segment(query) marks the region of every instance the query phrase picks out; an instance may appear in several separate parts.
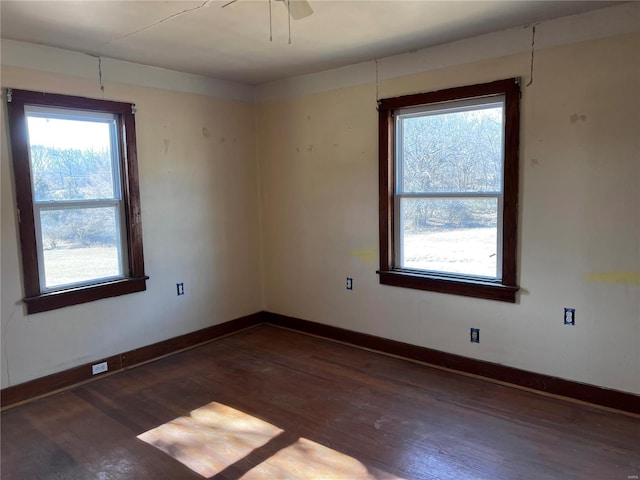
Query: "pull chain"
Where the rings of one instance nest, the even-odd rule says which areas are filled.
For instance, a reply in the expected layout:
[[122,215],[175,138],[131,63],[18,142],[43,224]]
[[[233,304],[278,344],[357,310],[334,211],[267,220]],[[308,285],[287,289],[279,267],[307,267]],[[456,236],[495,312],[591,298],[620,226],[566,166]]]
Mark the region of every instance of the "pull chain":
[[270,36],[270,42],[274,41],[273,40],[272,31],[272,0],[269,0],[269,18]]
[[288,42],[290,46],[292,44],[291,37],[291,4],[290,6],[291,0],[287,0],[288,20]]

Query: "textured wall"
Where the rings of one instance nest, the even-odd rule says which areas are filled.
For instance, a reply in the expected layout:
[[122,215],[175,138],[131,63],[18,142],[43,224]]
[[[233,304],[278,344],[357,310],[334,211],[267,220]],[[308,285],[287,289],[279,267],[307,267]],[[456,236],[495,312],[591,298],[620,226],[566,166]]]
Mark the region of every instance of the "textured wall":
[[[179,335],[261,310],[262,302],[257,166],[255,156],[255,119],[253,103],[159,89],[106,83],[105,98],[132,102],[137,105],[136,117],[145,265],[148,276],[147,291],[29,316],[24,315],[15,210],[15,197],[4,121],[2,128],[2,215],[2,387],[8,386],[110,355]],[[96,80],[5,66],[2,70],[2,86],[92,97],[103,97]],[[185,282],[186,295],[176,297],[176,282]]]
[[[597,385],[640,393],[640,201],[640,95],[639,35],[635,33],[536,50],[533,84],[522,88],[521,167],[519,223],[519,302],[515,305],[379,285],[376,270],[378,266],[377,133],[376,92],[382,98],[519,76],[527,83],[530,77],[530,52],[439,68],[387,80],[350,87],[273,99],[258,104],[258,147],[262,186],[266,304],[268,310],[502,364]],[[564,306],[576,308],[577,326],[563,326]],[[481,344],[469,343],[469,327],[481,328]],[[346,276],[354,278],[354,291],[345,291]],[[455,58],[456,48],[448,47],[448,54]],[[544,44],[544,28],[538,40]]]

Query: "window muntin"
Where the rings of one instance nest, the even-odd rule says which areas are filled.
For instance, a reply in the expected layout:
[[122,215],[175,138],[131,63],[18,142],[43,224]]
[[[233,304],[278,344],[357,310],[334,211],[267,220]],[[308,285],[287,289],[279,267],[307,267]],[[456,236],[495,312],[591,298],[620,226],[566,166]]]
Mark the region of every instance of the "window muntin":
[[[511,302],[515,302],[517,290],[518,197],[520,90],[518,78],[492,82],[379,100],[379,180],[380,284]],[[416,129],[416,125],[452,121],[470,111],[474,118],[487,111],[489,118],[502,118],[502,127],[489,144],[485,143],[479,152],[486,157],[465,166],[464,153],[473,142],[459,140],[459,135],[443,136],[440,141],[426,143],[435,151],[439,149],[458,156],[456,162],[445,159],[435,177],[424,166],[429,163],[428,150],[421,146],[416,152],[416,144],[405,134],[418,131],[418,140],[426,138],[425,128]],[[482,227],[484,234],[471,252],[467,245],[471,231],[456,232],[460,219],[467,218],[467,226]],[[416,227],[432,229],[430,239],[415,242]],[[432,250],[446,244],[443,256]],[[468,262],[469,254],[478,260],[472,266]],[[464,171],[466,176],[452,175],[454,171]],[[476,166],[482,166],[479,172],[467,167]],[[451,138],[458,139],[454,149]],[[447,132],[455,132],[456,128],[447,128]],[[401,158],[413,154],[415,158]],[[494,161],[501,156],[502,163]]]
[[[17,223],[19,227],[24,289],[24,300],[29,314],[146,290],[144,267],[135,124],[135,104],[13,89],[6,89],[6,98],[15,184]],[[61,155],[67,155],[66,170],[57,171],[48,164]],[[84,248],[73,256],[63,249]],[[89,151],[89,155],[76,155],[79,151]],[[38,131],[42,125],[50,128]],[[73,275],[67,275],[69,267]]]
[[116,119],[113,113],[90,112],[25,105],[28,133],[34,215],[38,256],[40,288],[44,292],[126,277],[126,237],[122,235],[124,218]]
[[398,110],[395,115],[395,153],[396,161],[395,218],[396,264],[399,268],[434,272],[441,274],[495,280],[501,280],[502,252],[500,246],[502,232],[504,125],[504,96],[497,96]]

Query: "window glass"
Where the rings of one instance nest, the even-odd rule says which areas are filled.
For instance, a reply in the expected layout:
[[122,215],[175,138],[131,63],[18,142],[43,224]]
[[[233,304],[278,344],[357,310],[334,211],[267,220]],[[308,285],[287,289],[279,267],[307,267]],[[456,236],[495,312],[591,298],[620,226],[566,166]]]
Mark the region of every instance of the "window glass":
[[396,202],[399,208],[396,237],[397,265],[401,268],[413,269],[475,277],[500,279],[501,254],[498,243],[501,233],[501,224],[498,220],[502,201],[503,142],[504,120],[502,96],[492,98],[440,104],[432,106],[400,110],[396,117],[397,150],[396,159],[397,179]]
[[400,264],[402,268],[494,278],[498,277],[499,258],[497,221],[498,215],[497,202],[496,198],[458,199],[426,198],[402,198],[401,203],[401,257]]
[[26,105],[25,112],[27,121],[33,202],[40,269],[40,284],[42,291],[124,277],[122,241],[127,241],[121,235],[121,214],[119,166],[116,132],[116,118],[114,114],[32,106]]
[[113,115],[96,115],[92,118],[70,118],[73,114],[69,113],[65,116],[62,110],[37,109],[27,106],[27,115],[34,196],[36,202],[109,198],[115,198],[119,190],[117,182],[117,149],[111,146],[117,144],[115,137],[115,121]]
[[44,288],[48,289],[109,278],[123,277],[123,273],[118,209],[114,206],[106,207],[55,209],[44,209],[40,211],[41,231],[44,271]]
[[492,103],[485,105],[481,104],[464,108],[441,108],[398,116],[398,127],[401,165],[399,165],[402,172],[400,190],[406,192],[485,192],[500,191],[502,183],[503,135],[503,103]]

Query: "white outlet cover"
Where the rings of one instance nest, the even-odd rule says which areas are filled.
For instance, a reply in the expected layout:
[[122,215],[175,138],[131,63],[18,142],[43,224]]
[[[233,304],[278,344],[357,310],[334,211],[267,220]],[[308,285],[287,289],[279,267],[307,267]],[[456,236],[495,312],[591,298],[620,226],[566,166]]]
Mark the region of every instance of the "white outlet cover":
[[107,362],[103,362],[98,364],[92,365],[92,374],[94,375],[105,372],[108,370],[108,366]]

